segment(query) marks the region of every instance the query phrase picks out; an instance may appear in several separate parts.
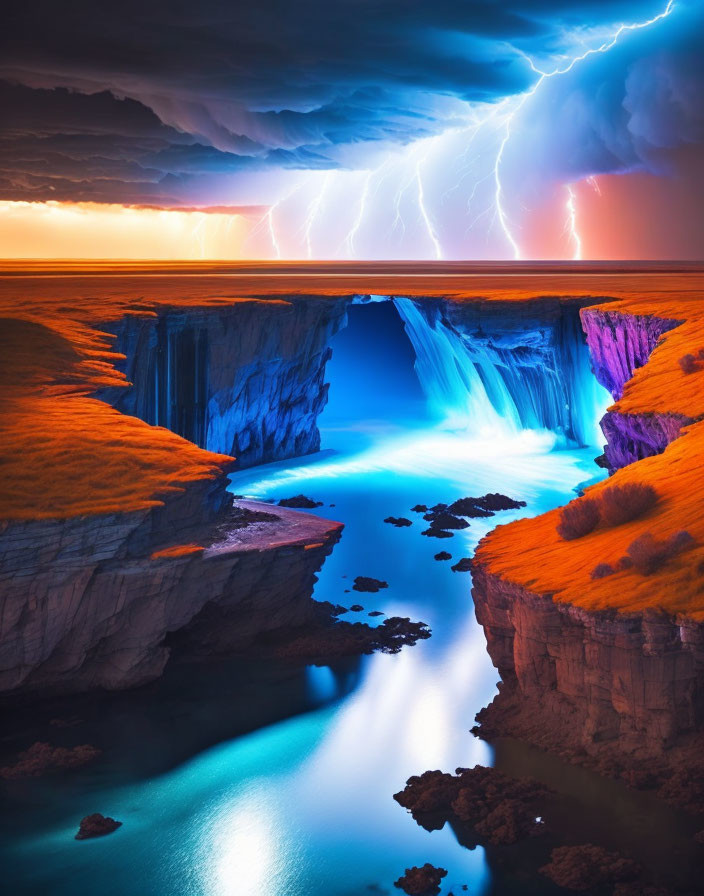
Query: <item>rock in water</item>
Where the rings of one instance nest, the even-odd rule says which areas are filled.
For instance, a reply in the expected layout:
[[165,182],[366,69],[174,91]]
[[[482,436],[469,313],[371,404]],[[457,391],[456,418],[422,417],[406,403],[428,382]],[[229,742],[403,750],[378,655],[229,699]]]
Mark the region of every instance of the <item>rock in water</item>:
[[384,520],[385,523],[388,523],[398,528],[411,526],[412,524],[411,520],[404,518],[389,517]]
[[432,514],[428,514],[423,518],[431,520],[431,526],[435,528],[459,530],[467,528],[470,525],[466,521],[446,511],[441,511]]
[[381,589],[389,587],[386,581],[376,579],[372,577],[358,576],[354,579],[353,590],[360,592],[376,593]]
[[472,567],[472,562],[471,558],[463,557],[455,564],[450,568],[456,572],[464,572],[471,571]]
[[635,863],[617,853],[612,853],[599,846],[587,844],[578,846],[563,846],[552,850],[550,863],[539,869],[544,874],[559,886],[576,891],[586,891],[598,886],[602,886],[620,881],[630,880],[637,876],[639,869]]
[[526,502],[515,500],[505,495],[498,493],[489,493],[479,497],[467,497],[456,500],[446,509],[451,513],[472,518],[481,518],[491,516],[497,512],[516,509],[526,506]]
[[80,823],[79,830],[75,836],[75,840],[81,840],[104,836],[113,832],[122,825],[122,822],[116,820],[110,817],[106,817],[99,813],[94,813],[83,818]]
[[421,534],[428,537],[443,538],[448,538],[453,537],[453,533],[432,526],[421,533]]
[[493,845],[508,845],[544,831],[542,804],[550,791],[539,782],[529,778],[513,778],[495,769],[477,766],[472,769],[457,768],[455,776],[435,770],[409,778],[404,790],[394,795],[394,799],[402,806],[410,811],[415,821],[428,830],[439,830],[450,819],[461,822],[471,831],[477,843],[489,843]]
[[447,874],[447,870],[427,863],[421,867],[413,867],[406,870],[404,875],[394,882],[394,886],[402,890],[410,896],[436,896],[440,891],[440,883]]
[[56,747],[44,742],[37,742],[18,755],[16,763],[0,768],[0,777],[9,780],[27,777],[38,777],[48,772],[77,768],[93,760],[100,755],[100,750],[89,744],[78,745],[72,748]]
[[452,559],[452,555],[446,551],[442,551],[434,555],[434,559],[437,561],[443,561]]
[[323,506],[323,502],[317,502],[306,496],[301,494],[290,498],[285,498],[278,501],[278,505],[283,507],[309,509]]

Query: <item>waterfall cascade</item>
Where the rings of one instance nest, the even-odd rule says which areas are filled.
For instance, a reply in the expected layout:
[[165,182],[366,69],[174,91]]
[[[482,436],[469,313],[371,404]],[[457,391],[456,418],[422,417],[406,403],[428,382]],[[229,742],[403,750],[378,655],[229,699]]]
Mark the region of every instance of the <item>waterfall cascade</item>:
[[518,328],[502,318],[498,304],[494,314],[486,304],[479,316],[474,308],[463,321],[461,303],[452,303],[453,318],[445,314],[442,301],[425,300],[421,303],[407,298],[394,298],[395,303],[416,353],[416,370],[434,415],[452,429],[464,428],[481,433],[491,429],[507,436],[525,429],[546,429],[556,434],[559,445],[594,445],[600,437],[595,423],[611,399],[593,377],[577,307],[567,307],[545,319],[521,320]]

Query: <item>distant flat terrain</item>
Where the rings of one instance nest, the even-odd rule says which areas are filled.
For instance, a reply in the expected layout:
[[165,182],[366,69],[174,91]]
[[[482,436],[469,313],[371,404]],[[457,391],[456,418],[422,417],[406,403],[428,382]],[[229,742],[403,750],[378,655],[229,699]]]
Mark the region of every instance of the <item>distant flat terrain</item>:
[[501,262],[216,262],[8,260],[0,262],[0,312],[67,315],[83,320],[107,320],[150,303],[174,305],[222,304],[236,298],[299,295],[331,295],[445,296],[457,299],[517,300],[539,296],[588,296],[596,298],[697,297],[704,293],[704,264],[697,262]]

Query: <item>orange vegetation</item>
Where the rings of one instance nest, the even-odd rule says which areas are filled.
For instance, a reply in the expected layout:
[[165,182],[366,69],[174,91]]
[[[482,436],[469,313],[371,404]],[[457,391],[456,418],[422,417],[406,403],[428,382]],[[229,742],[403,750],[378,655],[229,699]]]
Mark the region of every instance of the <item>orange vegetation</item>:
[[[704,422],[694,422],[660,455],[641,460],[618,471],[608,480],[587,489],[586,495],[594,500],[615,484],[649,483],[657,493],[657,502],[640,517],[616,526],[599,525],[593,532],[572,540],[564,540],[557,532],[562,510],[558,509],[534,519],[520,520],[497,528],[481,543],[475,557],[494,574],[537,593],[551,595],[559,602],[567,602],[589,610],[640,611],[651,608],[704,620]],[[678,362],[681,356],[704,349],[704,307],[700,299],[674,296],[668,299],[631,299],[602,307],[610,312],[651,315],[682,321],[682,325],[662,336],[648,363],[637,371],[624,390],[624,397],[610,408],[624,413],[677,412],[697,421],[704,417],[704,362],[693,373],[684,373]],[[633,569],[622,569],[603,578],[591,579],[591,571],[602,562],[616,568],[635,539],[649,532],[662,542],[684,531],[694,538],[693,546],[669,558],[660,569],[647,576]]]
[[623,413],[646,413],[653,412],[681,414],[693,420],[704,417],[704,363],[696,363],[692,372],[686,373],[678,362],[686,354],[696,354],[704,348],[704,284],[700,284],[693,295],[674,295],[631,299],[589,308],[612,312],[659,317],[683,322],[679,326],[663,335],[645,367],[638,369],[625,387],[623,396],[612,408]]
[[89,392],[101,385],[125,385],[124,377],[112,365],[107,336],[68,319],[58,322],[7,318],[0,319],[0,519],[35,519],[62,518],[102,512],[134,511],[158,505],[169,492],[181,491],[188,482],[217,476],[232,459],[206,452],[167,430],[119,413],[108,405],[89,396]]
[[[594,296],[596,301],[638,295],[640,302],[695,306],[704,284],[704,275],[693,267],[613,265],[603,268],[592,265],[533,265],[365,263],[259,264],[238,263],[30,262],[3,262],[0,272],[0,519],[58,518],[91,513],[144,509],[159,503],[167,493],[182,489],[190,481],[217,476],[230,458],[206,452],[168,431],[121,414],[89,395],[98,386],[127,384],[113,363],[120,357],[111,349],[110,324],[127,314],[154,316],[160,308],[217,306],[264,301],[286,307],[288,303],[277,296],[378,294],[514,301],[543,296],[565,296],[567,283],[570,296]],[[704,400],[704,389],[697,396],[698,373],[686,375],[667,361],[668,377],[677,376],[692,405]],[[624,395],[623,402],[636,402],[636,388]],[[668,343],[681,337],[679,329],[666,337]]]

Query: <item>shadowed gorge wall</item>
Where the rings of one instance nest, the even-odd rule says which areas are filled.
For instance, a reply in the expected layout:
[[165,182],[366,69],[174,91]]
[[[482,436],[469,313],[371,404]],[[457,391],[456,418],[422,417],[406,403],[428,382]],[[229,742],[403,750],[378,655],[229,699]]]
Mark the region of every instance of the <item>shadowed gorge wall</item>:
[[[66,520],[25,521],[4,528],[0,545],[11,601],[6,616],[0,688],[49,687],[53,680],[68,687],[125,687],[158,674],[166,659],[162,643],[165,633],[181,628],[208,599],[239,602],[241,594],[279,592],[301,567],[307,576],[317,567],[338,531],[332,523],[308,539],[315,550],[295,553],[296,563],[285,573],[283,544],[290,536],[298,544],[295,518],[285,517],[272,555],[266,555],[273,531],[246,530],[221,550],[217,545],[219,526],[241,532],[223,503],[225,476],[216,482],[171,489],[165,509],[150,508],[131,515],[119,510]],[[123,413],[168,428],[214,451],[236,455],[242,467],[314,452],[321,446],[317,420],[327,400],[326,368],[334,335],[346,325],[352,294],[340,296],[288,296],[284,299],[211,298],[208,304],[178,307],[132,303],[120,316],[90,323],[96,329],[115,334],[116,355],[105,353],[110,363],[121,368],[131,386],[106,385],[95,393]],[[375,391],[376,409],[384,413],[402,394],[416,404],[421,391],[410,366],[415,352],[415,370],[431,403],[432,423],[460,407],[467,430],[501,424],[508,427],[544,426],[573,441],[588,404],[579,405],[579,389],[593,381],[584,375],[584,347],[574,327],[579,303],[552,298],[513,302],[458,299],[449,296],[354,309],[355,324],[345,351],[358,357],[348,371],[348,392]],[[245,563],[242,553],[249,538],[252,548]],[[450,403],[432,402],[438,390]]]
[[[578,310],[588,300],[535,299],[524,303],[453,300],[449,298],[404,299],[379,296],[370,304],[365,297],[293,297],[284,300],[240,300],[232,306],[188,310],[160,310],[152,316],[133,314],[102,326],[116,333],[116,349],[126,356],[123,366],[131,388],[102,390],[99,395],[122,411],[170,429],[207,449],[236,456],[240,467],[311,453],[321,448],[317,421],[328,399],[326,366],[331,357],[333,336],[347,326],[348,309],[353,301],[354,327],[343,335],[331,374],[339,378],[337,398],[327,417],[341,419],[352,404],[381,419],[405,413],[445,422],[471,431],[493,426],[516,432],[529,427],[554,431],[560,444],[594,444],[596,415],[605,394],[593,379]],[[409,352],[415,352],[416,382],[407,381]],[[402,320],[411,345],[400,346]]]
[[132,385],[128,390],[104,389],[98,395],[121,411],[168,428],[210,450],[235,456],[242,467],[317,451],[321,443],[316,421],[327,400],[325,368],[330,356],[329,340],[345,322],[346,298],[294,298],[289,301],[239,300],[225,306],[184,311],[167,310],[152,316],[131,315],[103,327],[116,333],[115,349],[125,355],[124,370]]

